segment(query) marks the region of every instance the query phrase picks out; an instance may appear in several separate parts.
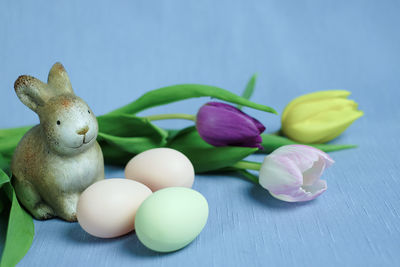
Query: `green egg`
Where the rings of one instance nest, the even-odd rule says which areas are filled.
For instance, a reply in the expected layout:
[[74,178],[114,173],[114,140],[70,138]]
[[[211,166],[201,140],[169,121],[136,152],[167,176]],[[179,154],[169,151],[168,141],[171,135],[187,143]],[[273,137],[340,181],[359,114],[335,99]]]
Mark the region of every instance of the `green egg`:
[[204,227],[207,221],[208,215],[208,204],[205,198],[198,192],[192,189],[181,187],[171,187],[157,191],[146,199],[141,205],[136,213],[135,222],[135,229],[139,240],[149,249],[160,252],[171,252],[182,248],[190,243],[197,237]]

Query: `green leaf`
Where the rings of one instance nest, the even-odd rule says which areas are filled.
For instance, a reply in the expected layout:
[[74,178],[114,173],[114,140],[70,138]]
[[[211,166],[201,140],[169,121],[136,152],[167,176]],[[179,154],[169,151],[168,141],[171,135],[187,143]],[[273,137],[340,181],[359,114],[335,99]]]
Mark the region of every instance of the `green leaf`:
[[1,169],[0,170],[0,189],[1,187],[1,186],[5,184],[10,182],[10,179],[8,175]]
[[307,145],[312,146],[321,150],[325,152],[331,152],[348,149],[355,148],[357,148],[357,145],[344,145],[326,144],[309,144]]
[[182,130],[174,129],[168,129],[167,131],[168,133],[167,142],[170,143],[181,131]]
[[[285,137],[269,134],[261,134],[263,140],[261,144],[264,148],[261,152],[264,153],[270,153],[281,146],[295,144],[300,144],[298,143]],[[305,144],[311,146],[312,146],[321,150],[325,152],[331,152],[346,149],[354,148],[357,146],[353,145],[345,145],[323,144]]]
[[231,92],[224,89],[213,86],[194,84],[182,84],[180,85],[175,85],[153,90],[143,95],[136,100],[127,105],[113,111],[108,114],[119,114],[123,113],[128,114],[134,114],[138,112],[149,108],[174,102],[181,100],[198,97],[210,97],[237,104],[268,112],[278,114],[273,108],[252,102]]
[[100,141],[99,143],[101,147],[102,150],[105,163],[108,164],[123,166],[134,156],[136,155],[136,154],[124,151],[105,142]]
[[[257,76],[257,74],[254,74],[250,79],[247,84],[245,89],[243,93],[242,92],[242,97],[246,99],[250,99],[251,95],[252,96],[256,82]],[[237,105],[237,108],[240,109],[244,106],[242,105]]]
[[22,126],[24,127],[11,128],[5,129],[1,129],[0,132],[0,140],[4,140],[1,138],[6,138],[15,137],[16,139],[20,139],[26,132],[32,128],[32,126]]
[[33,240],[34,232],[34,225],[31,217],[19,204],[16,195],[8,177],[7,174],[0,169],[0,184],[3,184],[0,193],[5,193],[11,202],[11,207],[9,213],[8,226],[7,228],[6,239],[0,263],[0,267],[14,266],[22,259],[29,249]]
[[140,118],[133,115],[123,114],[109,114],[98,117],[99,128],[98,141],[102,149],[104,158],[106,163],[122,165],[129,161],[133,156],[146,150],[166,145],[168,134],[168,132],[151,123],[147,118]]
[[0,130],[0,152],[3,156],[8,165],[10,164],[13,153],[17,145],[21,139],[24,135],[32,126],[26,126],[24,127],[5,129]]
[[150,137],[121,137],[110,135],[103,133],[98,133],[101,142],[105,141],[105,142],[122,151],[128,152],[133,154],[137,154],[149,149],[159,147],[166,143],[161,143],[154,140]]
[[124,137],[147,137],[152,139],[156,142],[164,143],[168,135],[168,132],[151,123],[148,119],[127,114],[108,114],[106,115],[100,116],[97,118],[99,126],[99,132],[115,136]]
[[231,166],[232,165],[258,150],[257,148],[237,147],[230,146],[224,147],[215,147],[205,142],[199,135],[195,127],[193,126],[182,130],[172,140],[167,146],[183,153],[191,160],[197,173],[212,171]]
[[[4,171],[10,178],[11,176],[11,172],[10,165],[7,159],[3,157],[3,156],[0,152],[0,169]],[[0,186],[1,188],[1,183]]]

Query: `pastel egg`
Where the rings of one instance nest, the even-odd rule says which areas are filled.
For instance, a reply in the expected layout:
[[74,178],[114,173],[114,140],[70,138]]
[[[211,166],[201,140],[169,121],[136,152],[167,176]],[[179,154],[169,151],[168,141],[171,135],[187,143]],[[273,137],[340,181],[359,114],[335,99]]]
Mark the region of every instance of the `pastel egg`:
[[205,198],[201,194],[194,190],[182,187],[173,187],[160,190],[154,193],[144,201],[137,212],[135,220],[135,230],[140,242],[148,248],[155,251],[162,252],[171,252],[182,248],[190,243],[197,237],[204,227],[207,221],[208,215],[208,204]]
[[137,155],[130,160],[126,166],[125,171],[125,177],[142,183],[149,187],[153,192],[166,187],[184,187],[191,188],[193,184],[195,175],[193,166],[189,159],[182,153],[176,150],[168,148],[156,148],[148,150]]
[[100,181],[93,184],[86,189],[80,196],[77,206],[77,218],[80,225],[85,231],[94,236],[104,238],[110,238],[120,236],[134,230],[134,223],[136,212],[143,201],[152,194],[151,190],[143,184],[129,179],[114,178]]

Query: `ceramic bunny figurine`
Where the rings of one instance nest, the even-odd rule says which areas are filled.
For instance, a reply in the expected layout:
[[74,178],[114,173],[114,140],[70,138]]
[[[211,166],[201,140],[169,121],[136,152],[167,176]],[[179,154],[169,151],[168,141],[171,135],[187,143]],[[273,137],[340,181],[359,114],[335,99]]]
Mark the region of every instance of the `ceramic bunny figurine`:
[[56,62],[50,70],[47,85],[33,77],[24,75],[19,77],[14,84],[15,91],[21,101],[39,115],[40,123],[27,132],[18,145],[14,153],[11,165],[13,176],[13,183],[18,198],[25,208],[37,219],[47,219],[57,216],[68,221],[76,221],[76,206],[81,192],[93,183],[104,178],[104,164],[102,152],[96,140],[98,132],[98,126],[96,118],[92,111],[85,102],[74,94],[67,74],[62,64]]

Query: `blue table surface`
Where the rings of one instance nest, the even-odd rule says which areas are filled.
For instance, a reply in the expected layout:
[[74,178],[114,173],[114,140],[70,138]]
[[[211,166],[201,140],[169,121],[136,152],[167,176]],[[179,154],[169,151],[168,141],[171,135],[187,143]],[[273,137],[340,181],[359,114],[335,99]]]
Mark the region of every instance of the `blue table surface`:
[[[36,115],[19,101],[13,90],[13,82],[20,74],[29,74],[45,81],[49,69],[54,62],[61,61],[68,71],[76,94],[86,100],[96,114],[103,114],[135,99],[148,90],[179,83],[199,83],[219,86],[240,94],[250,76],[257,71],[259,80],[252,100],[275,107],[280,113],[290,100],[302,94],[318,90],[345,89],[352,91],[352,97],[366,114],[332,143],[359,144],[359,148],[331,153],[336,162],[324,175],[329,188],[320,198],[307,203],[286,203],[273,199],[267,191],[241,178],[230,175],[196,175],[194,187],[208,199],[210,211],[208,223],[197,239],[187,247],[174,253],[161,254],[150,251],[140,244],[135,234],[108,240],[94,238],[85,233],[77,223],[67,223],[61,220],[35,221],[35,236],[31,249],[17,266],[339,266],[398,266],[400,259],[400,196],[399,192],[400,78],[400,1],[131,1],[115,1],[112,5],[101,1],[7,1],[0,1],[0,129],[38,123]],[[192,114],[209,99],[199,98],[149,110],[140,114],[183,112]],[[280,126],[279,117],[263,112],[244,109],[267,125],[267,132],[277,131]],[[106,177],[123,177],[123,168],[107,166]],[[165,121],[158,125],[179,128],[190,124],[184,121]],[[262,162],[263,155],[256,155],[249,158]],[[2,221],[1,237],[4,241],[4,221]]]

